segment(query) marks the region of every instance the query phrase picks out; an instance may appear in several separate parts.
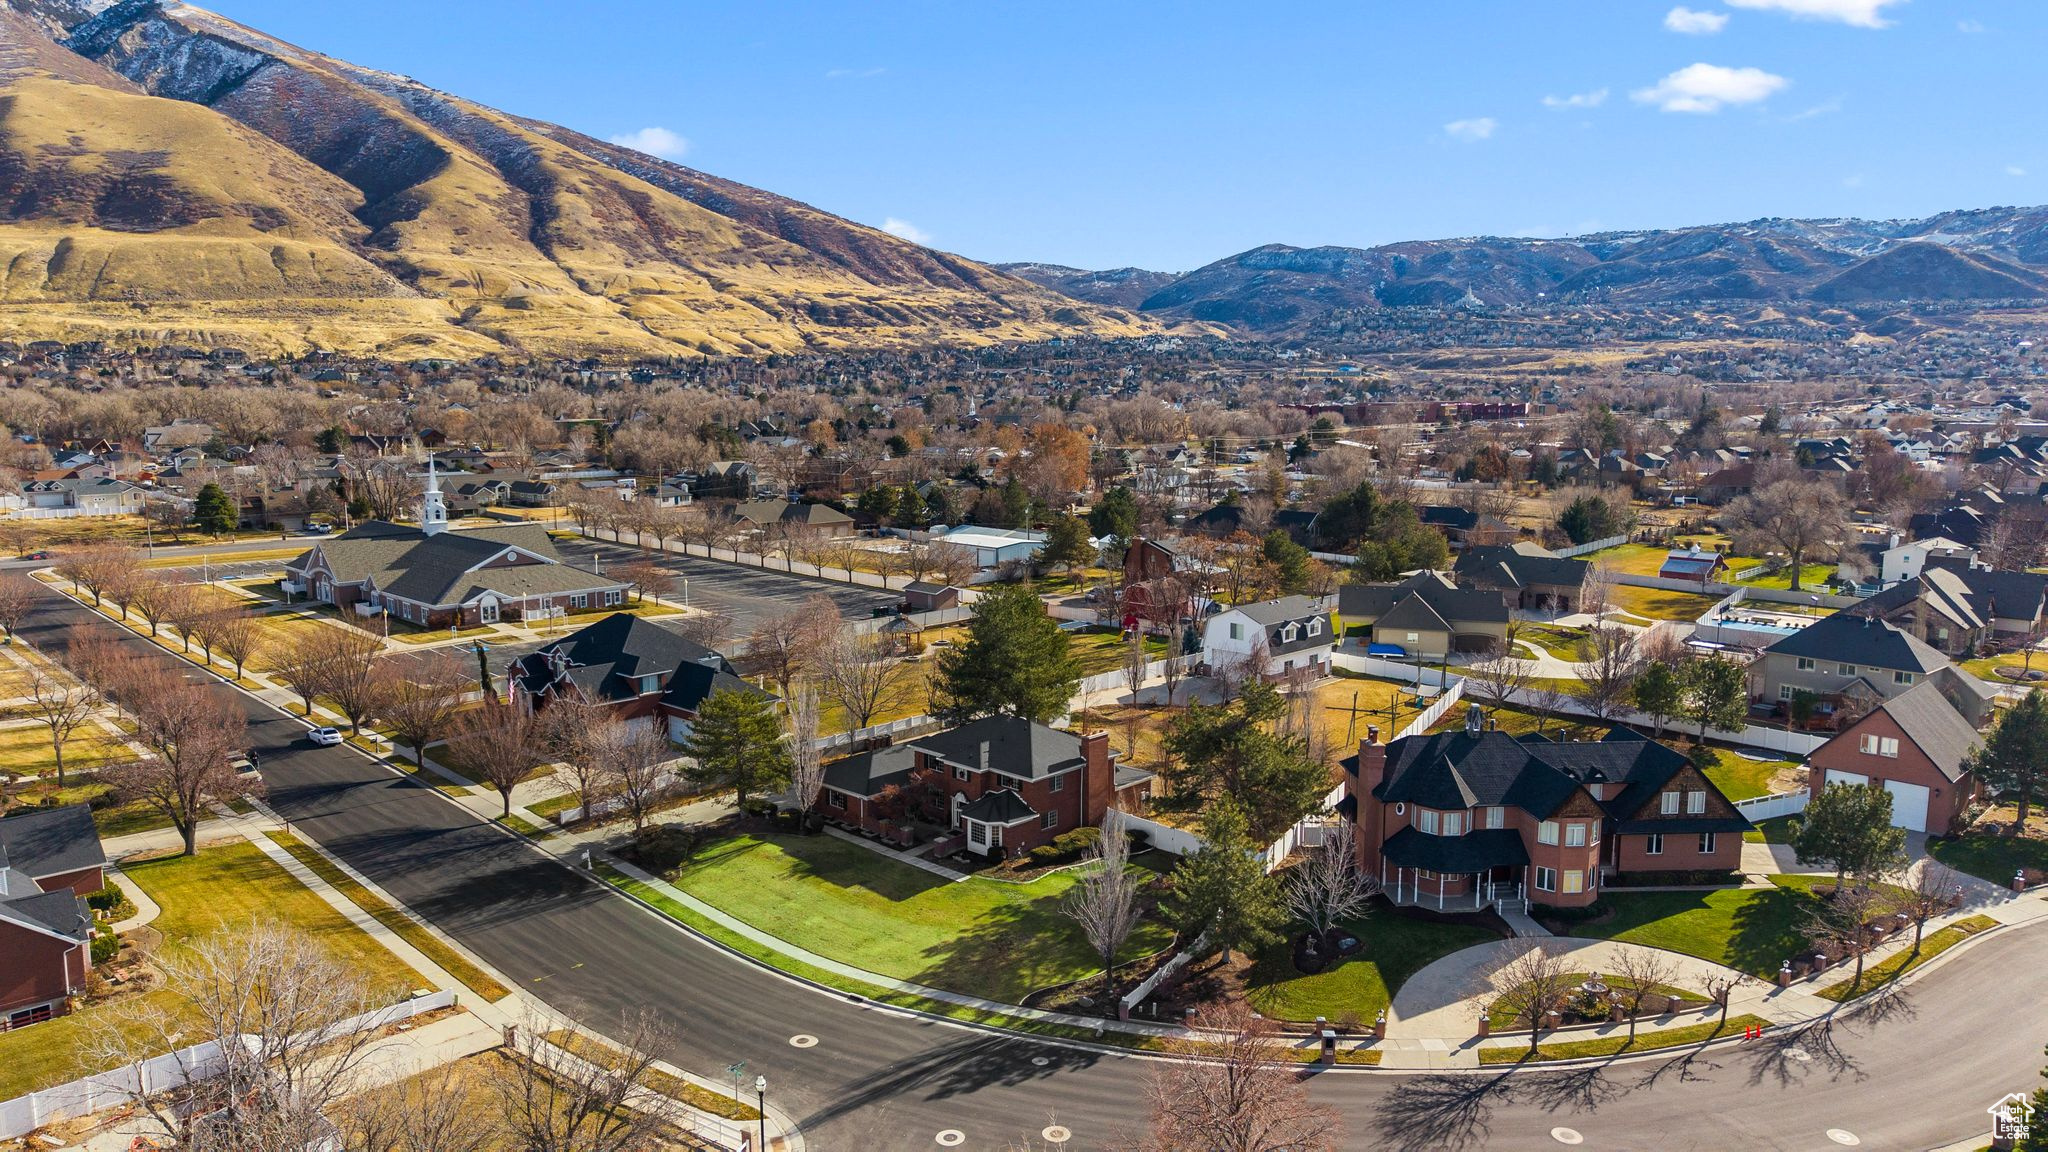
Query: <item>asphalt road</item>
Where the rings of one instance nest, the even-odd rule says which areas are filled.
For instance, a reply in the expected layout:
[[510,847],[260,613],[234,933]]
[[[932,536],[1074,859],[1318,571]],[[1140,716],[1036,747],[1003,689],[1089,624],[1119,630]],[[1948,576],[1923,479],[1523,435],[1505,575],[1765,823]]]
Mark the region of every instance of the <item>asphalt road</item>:
[[[653,1004],[680,1028],[672,1061],[716,1079],[733,1059],[769,1080],[771,1098],[799,1121],[813,1150],[929,1149],[940,1130],[960,1129],[968,1149],[1004,1149],[1035,1134],[1055,1117],[1076,1134],[1068,1148],[1092,1148],[1145,1122],[1144,1084],[1155,1063],[1139,1057],[1074,1050],[864,1008],[724,953],[459,807],[347,749],[317,749],[302,741],[299,722],[223,685],[247,714],[275,807],[300,830],[361,870],[551,1007],[602,1030],[639,1005]],[[1691,1150],[1840,1148],[1830,1129],[1851,1133],[1867,1149],[1927,1149],[1989,1129],[1985,1109],[2005,1092],[2034,1087],[2048,1021],[2048,932],[2013,930],[1975,946],[1875,1013],[1737,1048],[1578,1069],[1501,1074],[1407,1075],[1344,1071],[1316,1075],[1311,1091],[1345,1115],[1348,1149],[1558,1148],[1553,1129],[1574,1129],[1587,1147]],[[23,634],[35,645],[60,649],[66,624],[113,628],[53,594]],[[815,1048],[791,1047],[796,1034],[818,1037]]]

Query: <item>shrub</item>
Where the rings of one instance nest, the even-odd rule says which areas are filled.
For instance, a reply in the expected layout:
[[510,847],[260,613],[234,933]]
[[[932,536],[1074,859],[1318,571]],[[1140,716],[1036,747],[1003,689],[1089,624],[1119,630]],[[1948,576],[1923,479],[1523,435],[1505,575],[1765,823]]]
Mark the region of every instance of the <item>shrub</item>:
[[113,961],[120,949],[120,941],[118,936],[110,932],[95,934],[91,941],[91,957],[93,965],[103,965]]
[[1532,917],[1539,919],[1549,919],[1569,923],[1583,922],[1599,918],[1610,911],[1610,907],[1602,900],[1597,900],[1590,904],[1582,907],[1558,906],[1536,903],[1529,906]]
[[632,859],[643,868],[659,873],[666,873],[691,860],[700,841],[699,833],[693,827],[682,825],[653,825],[642,830],[636,837],[631,849]]
[[1048,843],[1034,848],[1027,853],[1027,857],[1033,866],[1040,867],[1054,866],[1078,860],[1099,842],[1100,830],[1092,826],[1073,830],[1061,834]]
[[117,887],[110,885],[87,895],[86,899],[88,906],[97,911],[110,911],[126,903],[125,894]]
[[1734,870],[1672,870],[1668,871],[1619,873],[1605,881],[1611,888],[1642,887],[1683,887],[1732,886],[1741,883],[1740,873]]

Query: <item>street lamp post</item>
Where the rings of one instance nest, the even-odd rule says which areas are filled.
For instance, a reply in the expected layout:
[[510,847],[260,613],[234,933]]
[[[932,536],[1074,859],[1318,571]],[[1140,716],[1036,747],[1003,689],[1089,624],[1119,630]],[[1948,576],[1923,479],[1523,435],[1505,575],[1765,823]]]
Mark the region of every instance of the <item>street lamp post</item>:
[[767,1152],[767,1147],[765,1123],[766,1118],[765,1109],[765,1094],[767,1083],[765,1075],[757,1075],[754,1086],[757,1093],[758,1132],[759,1136],[758,1143],[759,1152]]

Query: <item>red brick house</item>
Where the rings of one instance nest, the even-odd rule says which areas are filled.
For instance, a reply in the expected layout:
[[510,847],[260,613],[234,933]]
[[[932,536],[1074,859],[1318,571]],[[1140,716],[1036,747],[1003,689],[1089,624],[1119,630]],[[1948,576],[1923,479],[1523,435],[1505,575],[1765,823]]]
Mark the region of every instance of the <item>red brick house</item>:
[[1177,623],[1193,619],[1195,615],[1191,586],[1185,575],[1195,561],[1173,547],[1155,539],[1140,537],[1133,540],[1124,556],[1123,626],[1128,631],[1146,625],[1170,630]]
[[917,740],[847,757],[828,764],[819,809],[827,819],[872,834],[893,838],[899,821],[914,811],[963,835],[968,852],[1015,857],[1072,829],[1096,825],[1111,806],[1134,811],[1148,798],[1152,775],[1116,764],[1106,732],[1079,735],[1016,717],[989,717]]
[[1882,703],[1809,755],[1809,787],[1816,798],[1829,783],[1877,784],[1892,793],[1894,826],[1941,835],[1954,830],[1981,788],[1963,764],[1979,743],[1978,733],[1930,680]]
[[1496,901],[1584,907],[1597,899],[1604,879],[1618,873],[1731,871],[1739,865],[1742,835],[1752,825],[1685,756],[1629,730],[1615,729],[1600,741],[1561,742],[1534,735],[1518,737],[1486,728],[1475,704],[1462,730],[1406,738],[1381,746],[1374,729],[1355,757],[1345,760],[1346,794],[1338,810],[1357,825],[1360,862],[1395,901],[1451,910],[1482,908]]
[[537,712],[561,697],[599,705],[628,720],[658,723],[673,742],[684,741],[704,701],[719,690],[769,695],[741,678],[724,656],[653,621],[625,613],[614,613],[514,661],[507,672],[508,693],[515,702]]
[[83,990],[91,961],[92,917],[84,897],[105,887],[105,857],[87,805],[35,809],[0,819],[0,1032],[65,1014],[69,997]]

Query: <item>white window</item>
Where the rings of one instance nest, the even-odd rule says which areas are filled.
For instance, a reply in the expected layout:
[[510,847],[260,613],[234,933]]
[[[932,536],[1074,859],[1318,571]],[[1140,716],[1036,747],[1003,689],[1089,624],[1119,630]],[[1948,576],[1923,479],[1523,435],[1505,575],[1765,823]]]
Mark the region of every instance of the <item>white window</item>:
[[1438,834],[1440,826],[1439,813],[1433,810],[1418,809],[1417,818],[1417,827],[1424,833],[1433,835]]
[[1679,811],[1680,793],[1674,790],[1662,792],[1660,799],[1660,815],[1676,815]]
[[1871,734],[1863,734],[1859,740],[1859,749],[1863,754],[1897,758],[1898,754],[1898,742],[1896,738],[1879,736]]
[[1056,775],[1050,778],[1049,790],[1056,793],[1064,790],[1065,776],[1063,775]]
[[1233,641],[1239,641],[1243,639],[1242,628],[1242,623],[1233,621],[1228,624],[1228,638]]
[[1796,665],[1799,671],[1810,671],[1815,670],[1817,666],[1816,661],[1810,658],[1801,657],[1797,658]]
[[1565,825],[1565,836],[1564,845],[1570,847],[1584,847],[1586,843],[1586,825],[1578,822],[1572,822]]
[[1706,810],[1706,793],[1702,790],[1689,790],[1686,794],[1686,813],[1692,815],[1704,814]]
[[1289,623],[1281,630],[1280,637],[1282,643],[1290,643],[1294,642],[1298,634],[1297,626],[1293,623]]
[[583,609],[589,607],[589,597],[587,593],[577,593],[571,595],[570,600],[572,608]]
[[1041,824],[1042,828],[1049,829],[1057,827],[1060,821],[1060,814],[1058,810],[1054,809],[1043,814],[1041,818]]
[[1322,629],[1322,623],[1319,617],[1308,622],[1306,630],[1308,635],[1312,637],[1320,636]]
[[1396,803],[1395,810],[1395,815],[1405,815],[1405,803]]
[[1556,888],[1556,871],[1551,868],[1540,866],[1534,869],[1535,875],[1535,886],[1537,890],[1545,892],[1554,892]]
[[1838,674],[1845,676],[1853,676],[1857,675],[1858,666],[1850,663],[1838,663]]
[[1559,824],[1555,821],[1546,820],[1541,822],[1538,829],[1538,838],[1540,844],[1555,845],[1559,843]]
[[1780,686],[1778,693],[1778,698],[1780,702],[1787,702],[1791,701],[1798,690],[1795,685],[1785,684]]
[[1464,812],[1443,814],[1443,836],[1459,836],[1463,834],[1464,828]]
[[606,606],[617,606],[623,602],[623,590],[608,590],[604,595],[604,602]]
[[1662,833],[1653,833],[1646,836],[1645,855],[1662,855],[1664,848],[1664,839]]
[[844,794],[836,792],[827,792],[827,802],[829,807],[840,810],[845,810],[848,805],[847,799]]
[[965,768],[955,767],[955,778],[960,781],[965,781],[969,780],[970,776],[969,770]]
[[1894,683],[1898,685],[1913,685],[1915,678],[1913,672],[1897,671],[1893,675]]
[[1563,892],[1567,894],[1581,893],[1584,889],[1584,873],[1580,870],[1573,869],[1563,871]]
[[1501,829],[1504,825],[1504,808],[1497,806],[1492,806],[1485,809],[1485,827],[1489,829]]
[[1711,855],[1716,849],[1716,834],[1712,832],[1701,832],[1698,838],[1698,852],[1703,855]]

